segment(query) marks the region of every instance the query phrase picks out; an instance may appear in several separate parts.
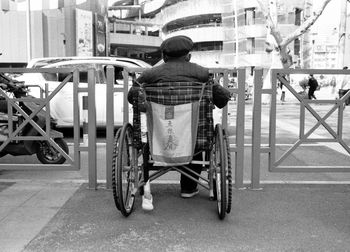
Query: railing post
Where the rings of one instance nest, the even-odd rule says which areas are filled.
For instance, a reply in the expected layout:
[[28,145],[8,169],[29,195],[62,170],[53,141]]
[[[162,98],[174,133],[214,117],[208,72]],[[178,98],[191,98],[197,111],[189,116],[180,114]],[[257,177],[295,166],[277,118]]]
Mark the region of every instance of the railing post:
[[251,189],[260,189],[260,177],[261,145],[261,129],[262,97],[262,87],[263,83],[262,79],[263,75],[263,69],[256,69],[254,76],[254,91],[253,104],[252,127],[252,154],[251,159],[252,157],[251,181]]
[[106,188],[109,189],[112,187],[112,168],[113,156],[114,134],[114,69],[112,66],[108,66],[107,68],[107,72],[106,101],[106,112],[107,110],[106,117]]
[[80,141],[80,118],[79,103],[78,99],[79,95],[79,72],[76,68],[73,72],[73,115],[74,145],[74,165],[80,169],[81,162]]
[[89,69],[88,72],[88,121],[89,119],[88,128],[88,157],[89,179],[89,189],[97,189],[97,162],[96,158],[97,154],[96,141],[96,114],[95,91],[95,69]]
[[235,188],[239,189],[244,187],[243,183],[244,171],[244,146],[245,124],[245,69],[237,69],[237,86],[238,90],[237,99],[237,105],[236,128],[236,141],[237,149],[235,161]]

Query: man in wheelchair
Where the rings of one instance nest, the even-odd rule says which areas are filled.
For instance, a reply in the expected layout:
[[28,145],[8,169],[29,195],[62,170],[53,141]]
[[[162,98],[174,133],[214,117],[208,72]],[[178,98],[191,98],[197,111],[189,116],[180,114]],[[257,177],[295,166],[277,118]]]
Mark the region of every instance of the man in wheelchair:
[[[191,57],[190,52],[193,47],[193,42],[189,37],[183,36],[176,36],[165,40],[161,45],[160,49],[162,53],[164,64],[145,70],[138,78],[128,93],[128,100],[131,104],[134,97],[139,95],[139,82],[145,86],[149,84],[169,82],[194,82],[209,83],[210,78],[209,69],[190,62]],[[230,98],[230,91],[217,83],[211,82],[213,95],[213,102],[218,108],[222,108],[226,105]],[[181,175],[180,183],[181,189],[181,197],[186,198],[190,198],[198,194],[197,182],[182,174]],[[153,210],[152,197],[150,193],[150,186],[148,180],[143,190],[145,193],[143,197],[142,207],[146,210]],[[198,164],[190,164],[189,168],[199,174],[201,173],[202,165]],[[193,156],[193,160],[202,160],[202,153]],[[198,178],[198,176],[192,174],[193,177]]]

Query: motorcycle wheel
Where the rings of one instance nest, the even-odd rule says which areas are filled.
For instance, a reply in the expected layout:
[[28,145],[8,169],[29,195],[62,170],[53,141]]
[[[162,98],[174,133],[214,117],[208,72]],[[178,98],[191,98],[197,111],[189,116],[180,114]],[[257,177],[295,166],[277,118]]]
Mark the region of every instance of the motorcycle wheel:
[[[41,146],[40,146],[38,151],[36,155],[39,161],[44,164],[63,164],[66,160],[66,158],[49,144],[47,141],[45,141],[40,143]],[[69,151],[68,146],[66,142],[61,138],[54,139],[54,140],[68,155]]]

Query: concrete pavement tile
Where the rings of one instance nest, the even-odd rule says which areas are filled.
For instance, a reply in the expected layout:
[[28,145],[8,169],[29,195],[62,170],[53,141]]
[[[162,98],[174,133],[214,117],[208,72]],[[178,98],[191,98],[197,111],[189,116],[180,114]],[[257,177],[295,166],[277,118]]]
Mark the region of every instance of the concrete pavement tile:
[[1,241],[1,251],[4,252],[19,252],[23,250],[23,244],[19,243],[18,243],[17,239],[5,239]]
[[37,185],[32,185],[25,183],[27,184],[16,183],[16,184],[0,192],[0,206],[18,206],[22,204],[28,200],[40,191],[44,187]]
[[0,193],[0,237],[1,251],[9,251],[13,252],[18,251],[22,251],[24,248],[40,231],[44,227],[81,185],[78,183],[53,183],[34,182],[19,182],[15,185],[6,189]]
[[12,191],[5,194],[0,193],[0,205],[9,207],[12,206],[19,206],[28,200],[39,191]]
[[11,211],[16,207],[11,206],[13,207],[8,207],[0,206],[0,224],[2,220],[11,213]]
[[22,251],[23,249],[40,231],[50,220],[56,213],[59,210],[56,208],[48,208],[42,207],[38,208],[30,207],[22,207],[18,208],[0,222],[0,229],[6,232],[1,232],[0,237],[0,241],[1,247],[10,248],[18,248],[18,250],[11,250],[11,252]]
[[62,184],[55,184],[53,185],[49,185],[43,188],[29,200],[24,203],[23,206],[26,207],[34,206],[51,207],[60,207],[73,195],[75,191],[79,188],[80,184],[68,184],[70,185]]

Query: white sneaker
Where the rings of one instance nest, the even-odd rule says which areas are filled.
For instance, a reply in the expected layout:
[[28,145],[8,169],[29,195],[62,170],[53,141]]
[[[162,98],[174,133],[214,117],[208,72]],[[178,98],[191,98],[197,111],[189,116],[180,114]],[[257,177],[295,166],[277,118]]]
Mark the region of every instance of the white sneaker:
[[151,193],[150,182],[151,181],[147,181],[145,185],[144,186],[144,195],[142,197],[142,206],[143,210],[149,211],[153,210],[153,198]]
[[142,197],[142,209],[146,211],[152,211],[154,209],[153,204],[153,198],[151,194],[146,197],[144,194]]

